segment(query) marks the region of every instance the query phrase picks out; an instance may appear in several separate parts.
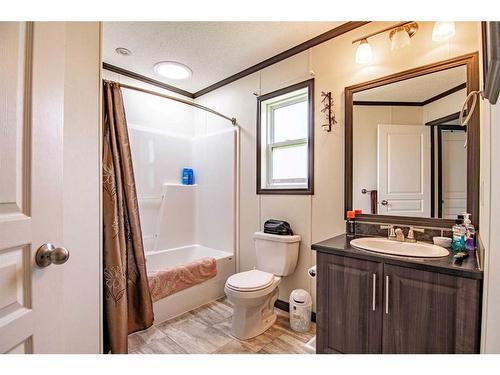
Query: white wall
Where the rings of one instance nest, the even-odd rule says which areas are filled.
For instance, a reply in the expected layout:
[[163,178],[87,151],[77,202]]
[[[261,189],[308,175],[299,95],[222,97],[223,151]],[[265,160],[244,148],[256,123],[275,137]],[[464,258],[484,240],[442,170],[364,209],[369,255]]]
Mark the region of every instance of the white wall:
[[371,106],[357,105],[353,107],[353,208],[358,209],[362,209],[364,213],[371,213],[370,200],[370,193],[362,194],[361,189],[373,190],[377,190],[377,152],[378,148],[377,131],[379,124],[392,125],[423,125],[423,107],[411,106]]
[[432,102],[423,106],[423,119],[424,123],[458,112],[462,109],[462,106],[467,94],[466,88],[438,100]]
[[196,242],[212,248],[235,253],[235,199],[236,167],[235,163],[236,143],[236,132],[232,127],[227,129],[231,124],[225,124],[226,129],[218,132],[196,137],[193,141],[193,164],[196,174],[197,187],[196,202]]
[[[162,185],[168,183],[173,184],[177,184],[181,182],[181,171],[183,167],[192,167],[193,163],[192,156],[192,142],[191,138],[152,130],[151,128],[141,127],[133,123],[129,122],[129,134],[132,152],[132,159],[133,163],[138,195],[143,196],[159,195],[162,191]],[[125,99],[125,105],[126,109],[131,107]]]
[[[240,254],[239,265],[242,271],[256,266],[252,233],[262,229],[263,222],[270,217],[288,220],[296,232],[303,236],[297,269],[294,275],[285,278],[280,286],[280,299],[287,301],[289,291],[295,288],[302,288],[314,293],[314,281],[308,278],[306,271],[309,266],[315,263],[315,254],[310,249],[310,244],[344,232],[344,112],[343,95],[344,87],[397,72],[479,50],[478,36],[479,23],[456,23],[456,36],[448,42],[436,43],[431,40],[433,22],[419,22],[419,32],[413,37],[411,46],[399,51],[391,51],[386,33],[370,40],[374,54],[374,63],[365,67],[354,63],[356,48],[351,42],[358,37],[391,25],[391,22],[374,22],[314,47],[310,50],[294,56],[200,97],[195,101],[236,117],[241,128],[239,238]],[[315,75],[315,196],[274,196],[256,195],[256,142],[255,138],[256,118],[256,99],[253,92],[263,94],[310,78],[311,69]],[[323,132],[320,127],[324,121],[320,103],[321,91],[332,91],[335,113],[339,122],[330,133]]]
[[[192,222],[191,226],[187,226],[182,232],[176,231],[174,236],[169,236],[174,227],[168,228],[168,217],[162,216],[160,210],[162,202],[161,197],[164,193],[169,204],[179,198],[177,195],[182,193],[178,191],[164,191],[163,184],[180,184],[182,167],[192,167],[192,143],[189,137],[163,132],[158,130],[129,123],[129,133],[137,192],[144,246],[146,252],[155,250],[155,238],[161,234],[161,239],[165,239],[159,244],[158,249],[169,248],[187,245],[195,243],[194,208],[187,204],[182,207],[163,206],[167,209],[181,210],[186,221]],[[126,111],[134,107],[124,98]],[[182,225],[180,216],[172,222]],[[186,192],[180,197],[185,197],[190,202],[189,196],[185,196]],[[143,100],[147,102],[148,97]],[[163,220],[160,224],[159,220]]]
[[484,264],[483,303],[481,349],[482,353],[500,353],[500,322],[498,318],[500,314],[500,267],[500,234],[498,230],[500,226],[500,198],[498,194],[500,183],[500,104],[491,105],[486,101],[481,102],[481,120],[480,193],[480,236],[485,249]]
[[[64,345],[66,353],[99,353],[101,349],[100,342],[102,332],[101,321],[101,286],[100,282],[102,275],[100,267],[101,249],[100,195],[101,191],[100,174],[101,149],[100,144],[100,86],[100,26],[98,22],[65,22],[64,100],[63,213],[63,245],[69,249],[71,257],[62,269],[65,275],[64,279],[67,284],[61,297],[64,301],[65,318],[61,317],[61,331],[66,339]],[[85,280],[74,276],[83,276],[82,270],[85,270]]]

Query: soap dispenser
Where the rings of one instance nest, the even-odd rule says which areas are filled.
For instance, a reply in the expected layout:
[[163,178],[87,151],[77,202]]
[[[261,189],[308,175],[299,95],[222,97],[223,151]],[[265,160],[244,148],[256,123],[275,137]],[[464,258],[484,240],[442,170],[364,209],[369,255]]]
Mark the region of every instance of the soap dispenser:
[[463,224],[461,219],[456,219],[455,224],[452,228],[452,235],[453,233],[452,242],[452,250],[456,253],[465,250],[465,227]]

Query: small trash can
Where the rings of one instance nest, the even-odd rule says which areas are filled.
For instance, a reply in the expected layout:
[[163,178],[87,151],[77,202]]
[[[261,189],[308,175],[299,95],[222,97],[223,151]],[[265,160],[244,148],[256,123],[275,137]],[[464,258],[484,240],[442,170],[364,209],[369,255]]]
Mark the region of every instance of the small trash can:
[[306,291],[302,289],[297,289],[292,291],[290,295],[289,302],[290,310],[289,315],[290,321],[290,325],[293,330],[299,332],[307,332],[309,329],[311,321],[312,301],[310,294]]

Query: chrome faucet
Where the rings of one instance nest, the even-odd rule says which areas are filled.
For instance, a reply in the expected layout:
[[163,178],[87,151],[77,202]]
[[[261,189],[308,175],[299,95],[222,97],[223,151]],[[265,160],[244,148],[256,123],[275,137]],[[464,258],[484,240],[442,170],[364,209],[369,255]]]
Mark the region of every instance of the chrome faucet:
[[380,228],[383,229],[388,229],[388,234],[387,238],[390,240],[401,242],[405,242],[414,243],[418,241],[415,238],[414,232],[417,232],[424,233],[424,229],[422,228],[417,228],[410,226],[409,229],[407,238],[405,239],[404,233],[402,229],[400,228],[395,228],[394,225],[381,225]]
[[395,230],[393,225],[381,225],[380,228],[383,229],[388,229],[388,234],[387,238],[390,240],[395,240],[396,238]]
[[401,242],[405,242],[405,237],[402,229],[400,228],[396,228],[395,231],[396,237],[396,241]]
[[414,243],[418,241],[415,238],[414,234],[415,230],[417,232],[424,233],[424,229],[420,228],[409,227],[409,230],[407,238],[407,242],[409,242]]

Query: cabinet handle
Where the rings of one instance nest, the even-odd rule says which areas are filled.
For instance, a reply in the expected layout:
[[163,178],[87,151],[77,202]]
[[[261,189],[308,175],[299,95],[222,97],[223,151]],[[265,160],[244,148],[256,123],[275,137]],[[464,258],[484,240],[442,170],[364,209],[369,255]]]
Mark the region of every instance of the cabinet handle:
[[375,311],[376,309],[376,275],[377,274],[373,273],[373,281],[372,298],[372,311]]
[[389,314],[389,277],[390,276],[386,275],[385,290],[385,313],[388,314]]

